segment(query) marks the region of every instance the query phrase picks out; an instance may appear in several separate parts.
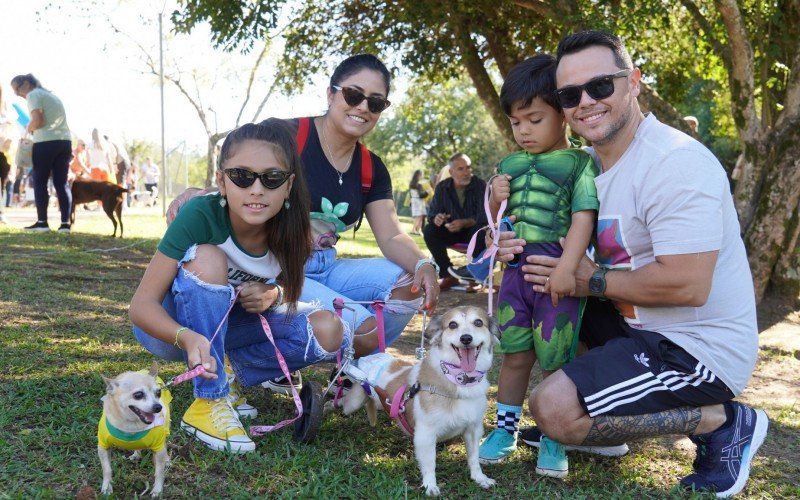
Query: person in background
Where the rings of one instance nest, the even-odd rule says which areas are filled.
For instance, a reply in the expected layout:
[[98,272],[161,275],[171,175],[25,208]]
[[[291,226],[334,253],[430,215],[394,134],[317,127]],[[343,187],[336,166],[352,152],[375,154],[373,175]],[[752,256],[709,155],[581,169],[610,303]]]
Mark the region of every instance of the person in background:
[[[487,221],[484,205],[485,182],[472,174],[470,157],[460,152],[453,155],[448,161],[450,177],[438,183],[428,209],[428,222],[423,231],[424,240],[439,268],[440,289],[445,290],[451,288],[462,279],[476,281],[465,267],[454,268],[447,253],[447,247],[459,243],[468,243],[474,233],[486,225]],[[485,249],[484,238],[477,238],[475,252],[476,256]]]
[[427,214],[427,206],[426,199],[429,199],[432,193],[432,189],[423,178],[422,171],[418,169],[413,173],[412,178],[409,184],[409,195],[411,199],[411,213],[413,220],[413,224],[411,234],[417,235],[421,235],[421,231],[424,224],[424,220]]
[[78,138],[76,142],[76,146],[73,152],[72,159],[70,163],[70,167],[69,180],[71,181],[77,178],[89,178],[91,173],[91,172],[88,166],[88,152],[86,143],[82,139]]
[[114,155],[112,146],[99,132],[95,127],[92,132],[92,142],[88,150],[88,163],[91,178],[95,180],[108,181],[114,178],[116,166],[114,162]]
[[126,174],[125,185],[129,190],[126,197],[126,204],[129,209],[132,202],[133,195],[137,190],[137,186],[139,177],[138,173],[139,169],[135,162],[131,162]]
[[150,157],[146,157],[144,162],[141,166],[141,170],[140,175],[143,179],[145,190],[150,193],[152,205],[155,205],[158,194],[158,186],[160,175],[160,168]]
[[71,136],[64,107],[60,99],[48,90],[44,89],[39,81],[31,74],[15,76],[10,82],[15,94],[26,99],[29,108],[30,120],[26,128],[33,136],[34,143],[32,153],[34,190],[37,213],[37,221],[24,229],[35,232],[43,232],[51,230],[47,221],[47,213],[49,200],[48,183],[52,176],[62,220],[58,232],[69,233],[72,198],[68,182],[69,165],[72,153]]

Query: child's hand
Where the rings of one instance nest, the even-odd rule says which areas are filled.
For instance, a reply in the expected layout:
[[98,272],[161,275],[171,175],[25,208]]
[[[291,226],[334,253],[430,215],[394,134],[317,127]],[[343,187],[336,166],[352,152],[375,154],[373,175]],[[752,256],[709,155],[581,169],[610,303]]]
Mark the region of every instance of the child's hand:
[[511,177],[509,175],[499,174],[492,179],[491,184],[491,201],[499,205],[503,201],[509,198],[510,194],[510,181]]
[[180,334],[179,341],[181,348],[187,352],[187,364],[191,369],[201,363],[206,371],[199,376],[205,379],[214,379],[218,378],[216,371],[216,360],[210,353],[210,343],[208,339],[201,335],[188,329]]
[[259,282],[250,281],[242,284],[236,288],[240,291],[238,299],[245,311],[251,313],[260,314],[267,310],[279,297],[279,292],[277,287]]
[[573,295],[576,289],[576,282],[574,274],[565,272],[561,266],[558,266],[550,275],[545,284],[544,293],[550,293],[553,306],[557,306],[560,298]]

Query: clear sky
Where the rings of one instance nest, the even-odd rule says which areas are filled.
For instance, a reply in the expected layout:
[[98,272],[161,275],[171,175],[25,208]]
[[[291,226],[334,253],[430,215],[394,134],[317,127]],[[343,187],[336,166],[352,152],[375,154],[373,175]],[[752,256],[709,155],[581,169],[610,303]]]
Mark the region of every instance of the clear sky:
[[[93,2],[49,0],[0,0],[3,24],[0,34],[0,83],[7,105],[16,102],[26,107],[24,100],[13,95],[8,82],[17,74],[32,73],[64,102],[71,131],[88,140],[94,127],[107,135],[129,141],[138,137],[160,142],[160,99],[158,78],[150,73],[141,46],[158,62],[158,33],[157,16],[165,2],[149,0],[130,1],[100,0]],[[203,108],[215,110],[219,129],[224,130],[233,126],[241,105],[249,68],[256,55],[225,54],[212,49],[207,29],[203,28],[189,35],[173,35],[166,33],[170,27],[169,14],[175,7],[173,1],[167,0],[164,19],[165,74],[180,69],[188,90],[194,93],[196,89],[191,77],[193,72],[200,76],[199,92]],[[171,83],[165,81],[166,146],[170,149],[184,140],[189,145],[204,151],[205,135],[196,111]],[[325,106],[325,74],[308,84],[303,94],[289,98],[276,93],[270,99],[259,119],[271,116],[285,117],[322,113]],[[271,82],[274,67],[271,63],[264,66],[259,75],[260,84],[241,122],[250,121],[258,103]],[[215,113],[207,110],[208,119],[213,129]],[[115,33],[112,24],[124,33]]]

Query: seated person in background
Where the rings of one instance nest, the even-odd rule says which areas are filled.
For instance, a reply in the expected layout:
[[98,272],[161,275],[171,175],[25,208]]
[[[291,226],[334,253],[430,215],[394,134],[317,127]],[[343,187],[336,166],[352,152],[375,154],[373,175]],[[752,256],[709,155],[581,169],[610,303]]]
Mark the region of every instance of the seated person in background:
[[[423,231],[424,240],[439,268],[440,289],[445,291],[457,283],[459,279],[475,280],[465,267],[454,269],[447,253],[447,247],[459,243],[468,243],[474,233],[487,223],[483,202],[483,198],[486,187],[485,181],[472,175],[470,158],[466,154],[458,152],[448,160],[450,177],[438,183],[428,209],[429,224],[426,225]],[[478,238],[475,253],[478,254],[485,249],[485,243],[482,238]]]

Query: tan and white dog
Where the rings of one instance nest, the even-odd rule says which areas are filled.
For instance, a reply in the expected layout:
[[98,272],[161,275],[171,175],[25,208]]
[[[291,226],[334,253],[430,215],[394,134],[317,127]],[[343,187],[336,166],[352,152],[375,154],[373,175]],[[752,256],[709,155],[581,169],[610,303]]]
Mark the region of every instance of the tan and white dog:
[[487,404],[488,381],[485,376],[492,364],[493,348],[498,341],[499,331],[495,320],[477,307],[457,307],[433,319],[423,332],[430,345],[427,357],[415,364],[398,360],[385,353],[363,357],[358,360],[357,368],[364,376],[364,380],[358,380],[343,397],[341,405],[346,416],[366,405],[370,425],[375,425],[377,407],[382,406],[389,414],[393,401],[395,408],[405,406],[398,423],[413,434],[415,453],[422,476],[422,485],[430,497],[440,494],[436,478],[436,443],[458,436],[464,437],[471,478],[484,488],[491,488],[496,482],[484,474],[480,467],[478,451]]
[[112,379],[103,377],[106,384],[107,393],[104,397],[103,412],[98,425],[98,453],[103,473],[101,493],[105,495],[112,493],[112,476],[109,449],[113,447],[136,451],[129,459],[140,459],[140,449],[150,449],[153,453],[155,480],[150,493],[153,498],[162,494],[165,472],[169,459],[166,445],[170,427],[170,409],[171,395],[157,375],[159,367],[155,362],[149,371],[125,372]]

